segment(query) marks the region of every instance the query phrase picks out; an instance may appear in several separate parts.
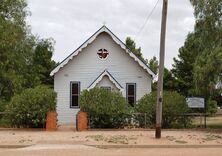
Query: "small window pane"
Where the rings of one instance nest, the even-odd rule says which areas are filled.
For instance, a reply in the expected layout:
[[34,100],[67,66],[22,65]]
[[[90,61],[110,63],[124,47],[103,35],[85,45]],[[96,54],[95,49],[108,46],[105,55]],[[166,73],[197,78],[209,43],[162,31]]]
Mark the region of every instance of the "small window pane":
[[75,94],[75,95],[78,94],[78,83],[73,83],[72,86],[72,95]]
[[79,94],[80,86],[80,82],[71,82],[71,86],[70,90],[71,88],[70,93],[71,91],[70,96],[71,96],[70,99],[70,107],[79,107],[79,100],[80,92]]
[[136,84],[132,83],[131,84],[127,84],[127,97],[126,95],[129,104],[132,106],[134,106],[136,101]]
[[134,106],[135,101],[134,98],[135,97],[128,97],[128,103],[132,106]]
[[136,85],[128,85],[128,95],[134,95],[135,93],[134,94],[135,86]]
[[72,96],[72,106],[78,106],[79,100],[78,101],[79,97],[77,96]]

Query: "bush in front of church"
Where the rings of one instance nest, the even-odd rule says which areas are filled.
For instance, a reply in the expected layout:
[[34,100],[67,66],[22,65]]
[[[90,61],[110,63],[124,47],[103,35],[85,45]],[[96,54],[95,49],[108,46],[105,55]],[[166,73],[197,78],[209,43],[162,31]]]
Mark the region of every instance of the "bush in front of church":
[[84,90],[81,95],[80,100],[80,107],[81,111],[87,112],[90,119],[90,127],[93,128],[121,128],[127,125],[127,117],[129,117],[131,108],[130,107],[126,100],[121,94],[120,92],[109,89],[101,88],[96,88],[96,87],[92,89],[88,91],[89,90]]
[[[187,116],[186,117],[186,113],[190,112],[190,110],[187,105],[184,97],[178,93],[176,92],[168,91],[164,91],[163,93],[162,120],[162,127],[165,128],[181,128],[185,127],[190,126],[191,122],[191,118]],[[152,128],[155,127],[156,117],[156,110],[157,92],[152,92],[152,93],[144,95],[138,102],[138,103],[135,108],[135,111],[141,113],[145,113],[147,114],[146,123],[147,126]],[[143,118],[139,118],[140,124],[146,124]],[[139,126],[143,127],[143,125]]]
[[9,112],[8,118],[10,119],[12,126],[20,127],[24,127],[39,128],[45,127],[46,119],[46,113],[49,111],[55,111],[56,107],[56,98],[57,94],[53,91],[53,89],[49,87],[44,85],[41,85],[34,88],[30,88],[26,89],[21,93],[14,96],[9,104],[6,108],[6,112]]

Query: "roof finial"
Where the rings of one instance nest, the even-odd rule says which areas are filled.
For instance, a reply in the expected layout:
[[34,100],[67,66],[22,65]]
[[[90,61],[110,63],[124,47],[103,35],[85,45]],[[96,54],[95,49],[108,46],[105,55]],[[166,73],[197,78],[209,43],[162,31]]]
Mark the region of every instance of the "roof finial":
[[106,25],[106,21],[104,21],[103,24],[104,27]]

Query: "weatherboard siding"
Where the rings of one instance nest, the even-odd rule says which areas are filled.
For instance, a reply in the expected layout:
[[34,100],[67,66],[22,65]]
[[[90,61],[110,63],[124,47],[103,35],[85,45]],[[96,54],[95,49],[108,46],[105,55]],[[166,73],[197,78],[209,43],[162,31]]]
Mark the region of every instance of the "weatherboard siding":
[[[120,84],[123,88],[124,92],[123,93],[124,98],[126,95],[126,83],[136,83],[136,100],[139,100],[145,93],[150,93],[152,80],[150,75],[142,68],[138,64],[134,59],[129,56],[119,45],[114,42],[110,36],[106,33],[100,33],[94,41],[85,48],[54,75],[54,88],[58,95],[57,101],[58,124],[75,123],[76,121],[76,115],[79,109],[74,108],[70,108],[70,81],[81,81],[80,87],[81,91],[88,88],[93,81],[106,69]],[[109,54],[108,58],[105,60],[100,60],[97,55],[98,49],[104,48],[108,50]]]
[[118,89],[113,82],[110,81],[109,77],[105,75],[104,77],[103,75],[103,79],[102,77],[101,81],[98,82],[96,86],[97,87],[111,87],[112,90],[116,90],[117,92]]

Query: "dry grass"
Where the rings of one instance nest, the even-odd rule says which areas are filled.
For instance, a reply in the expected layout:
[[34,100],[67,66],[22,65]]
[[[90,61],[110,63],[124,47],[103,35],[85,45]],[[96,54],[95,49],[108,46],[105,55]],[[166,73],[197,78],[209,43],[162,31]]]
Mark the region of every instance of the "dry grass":
[[96,141],[103,141],[108,143],[121,144],[128,144],[128,140],[136,140],[137,138],[132,137],[128,137],[124,135],[118,135],[108,136],[106,137],[102,135],[90,135],[92,136],[87,136],[85,137],[93,140]]
[[[207,123],[207,127],[210,128],[222,128],[222,115],[217,115],[215,116],[207,117],[206,121]],[[202,126],[204,125],[204,118],[203,116],[201,117],[195,117],[193,120],[193,125],[195,126],[199,126],[197,127]]]

